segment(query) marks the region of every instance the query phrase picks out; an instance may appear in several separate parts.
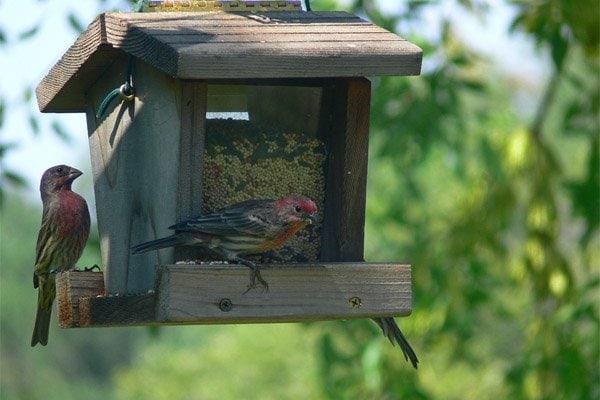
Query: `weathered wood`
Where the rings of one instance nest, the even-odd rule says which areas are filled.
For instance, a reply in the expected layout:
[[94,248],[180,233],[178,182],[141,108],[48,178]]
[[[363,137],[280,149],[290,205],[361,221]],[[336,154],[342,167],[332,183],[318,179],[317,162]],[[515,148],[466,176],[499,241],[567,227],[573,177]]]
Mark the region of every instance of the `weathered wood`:
[[[203,21],[218,21],[218,23],[226,24],[240,20],[240,15],[258,23],[276,23],[280,24],[291,23],[300,23],[324,21],[332,22],[347,21],[361,21],[367,23],[365,20],[344,11],[323,11],[301,12],[277,11],[267,11],[269,12],[251,13],[218,12],[204,13],[200,19]],[[181,19],[189,21],[197,20],[198,14],[193,14],[182,12],[173,12],[168,14],[160,13],[154,13],[150,14],[140,13],[118,13],[120,17],[129,21],[162,23],[165,18],[173,17],[175,19]]]
[[[139,49],[151,48],[156,51],[151,60],[160,65],[167,74],[174,75],[176,68],[176,52],[161,42],[138,31],[126,31],[127,27],[110,29],[110,39],[107,34],[106,23],[106,17],[103,13],[91,23],[88,28],[74,43],[37,87],[36,94],[40,110],[51,112],[83,112],[89,104],[86,93],[91,86],[98,81],[98,77],[117,59],[124,56],[123,52],[133,54],[130,48]],[[56,108],[51,107],[46,110],[42,105],[51,102]],[[121,81],[125,73],[121,72],[117,75]],[[127,35],[127,41],[122,37]]]
[[[383,38],[390,40],[393,39],[378,27],[365,22],[339,24],[335,25],[319,23],[313,23],[305,25],[295,24],[287,24],[272,26],[250,25],[246,22],[242,21],[226,24],[228,30],[224,31],[221,21],[210,24],[193,21],[183,21],[176,26],[162,26],[156,30],[153,23],[137,23],[144,28],[145,32],[161,40],[165,37],[168,42],[198,42],[191,40],[199,35],[206,35],[212,37],[204,37],[205,42],[209,39],[218,40],[233,41],[237,35],[257,35],[271,34],[288,35],[313,34],[322,34],[324,26],[329,26],[329,33],[358,35],[365,34],[383,34]],[[244,37],[244,39],[253,41],[260,40],[260,37]],[[362,33],[356,33],[357,29]],[[360,40],[359,36],[354,37]],[[272,40],[275,38],[267,37]]]
[[116,326],[149,324],[155,321],[155,297],[153,293],[140,295],[118,296],[106,296],[104,285],[103,272],[66,271],[58,274],[56,279],[58,324],[62,328],[69,328],[99,326]]
[[[130,253],[130,246],[171,233],[167,228],[177,220],[179,190],[180,141],[182,116],[181,103],[181,83],[142,62],[135,63],[134,88],[136,96],[134,101],[123,103],[116,100],[110,105],[105,116],[99,119],[95,115],[100,103],[107,93],[122,83],[127,69],[127,58],[116,61],[87,93],[87,116],[98,225],[107,292],[112,295],[144,293],[154,287],[155,275],[154,265],[172,262],[172,249],[133,256]],[[187,192],[186,196],[196,195]]]
[[[69,299],[59,302],[59,322],[62,327],[80,327],[148,325],[292,322],[302,321],[375,317],[404,316],[411,314],[411,270],[409,265],[389,263],[318,263],[314,264],[282,264],[263,266],[262,275],[270,284],[269,292],[256,288],[245,293],[249,280],[249,270],[246,266],[217,264],[211,265],[164,265],[159,267],[156,292],[124,296],[101,296],[102,282],[101,273],[66,273],[59,276],[58,299]],[[70,315],[79,315],[74,320]]]
[[[184,81],[182,85],[181,106],[181,119],[179,145],[179,173],[177,208],[177,219],[172,223],[194,217],[202,213],[204,153],[204,147],[206,128],[207,94],[207,84],[202,82],[190,82]],[[175,248],[174,255],[176,260],[189,259],[195,259],[199,253],[191,247],[185,248]]]
[[150,325],[154,323],[155,319],[155,302],[156,298],[154,294],[147,294],[143,295],[112,296],[96,297],[89,297],[81,298],[79,305],[80,315],[80,327],[115,326],[125,326]]
[[249,271],[247,267],[230,265],[213,266],[173,265],[162,266],[158,277],[157,320],[161,323],[226,323],[276,322],[398,316],[411,314],[411,293],[410,266],[397,264],[335,263],[320,264],[272,265],[263,267],[262,276],[270,285],[269,291],[265,292],[260,289],[253,289],[244,294],[248,285]]
[[257,1],[235,0],[170,0],[172,1],[150,2],[145,2],[142,6],[143,12],[149,12],[153,11],[158,12],[192,12],[225,11],[250,11],[293,10],[301,10],[301,0],[275,0]]
[[[197,45],[198,48],[207,47],[209,43],[216,45],[235,45],[240,46],[240,43],[248,44],[257,43],[261,44],[268,43],[278,43],[282,45],[286,44],[297,43],[305,46],[307,42],[309,43],[319,41],[324,33],[312,27],[313,32],[299,33],[278,33],[287,40],[283,43],[280,37],[273,35],[265,37],[263,32],[259,29],[252,29],[236,34],[221,34],[217,35],[205,32],[165,33],[158,33],[153,36],[160,40],[168,43],[175,48],[181,48],[186,45],[187,50],[194,49]],[[336,33],[336,37],[331,39],[331,43],[367,43],[377,41],[397,42],[398,38],[392,37],[387,33],[379,31],[371,33],[357,32],[355,27],[354,31],[342,32]],[[202,40],[202,44],[197,42]]]
[[80,313],[79,302],[82,297],[92,297],[105,295],[103,274],[98,272],[66,271],[58,274],[56,278],[57,307],[58,321],[60,327],[65,328],[80,327]]
[[324,212],[321,261],[363,261],[367,169],[368,159],[368,144],[370,97],[370,83],[366,78],[335,80],[333,86],[326,88],[324,98],[324,116],[327,112],[326,107],[331,107],[330,131],[328,136],[330,153],[328,158],[326,202]]
[[191,13],[109,13],[100,15],[77,40],[37,87],[38,107],[45,112],[71,112],[84,110],[84,94],[113,59],[123,52],[144,61],[173,77],[185,79],[211,79],[347,77],[388,75],[411,75],[420,73],[421,49],[398,36],[350,14],[339,12],[288,12],[235,13],[228,12]]

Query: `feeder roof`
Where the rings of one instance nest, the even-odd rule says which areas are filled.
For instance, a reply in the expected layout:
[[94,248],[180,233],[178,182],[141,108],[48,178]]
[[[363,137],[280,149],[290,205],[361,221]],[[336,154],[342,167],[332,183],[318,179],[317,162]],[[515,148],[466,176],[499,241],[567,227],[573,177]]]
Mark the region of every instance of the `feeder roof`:
[[111,63],[124,53],[138,58],[175,78],[185,79],[317,78],[398,75],[419,75],[422,55],[421,49],[395,34],[353,15],[343,12],[270,11],[266,12],[219,12],[204,12],[107,13],[99,15],[79,37],[37,87],[38,106],[42,112],[85,112],[85,93]]

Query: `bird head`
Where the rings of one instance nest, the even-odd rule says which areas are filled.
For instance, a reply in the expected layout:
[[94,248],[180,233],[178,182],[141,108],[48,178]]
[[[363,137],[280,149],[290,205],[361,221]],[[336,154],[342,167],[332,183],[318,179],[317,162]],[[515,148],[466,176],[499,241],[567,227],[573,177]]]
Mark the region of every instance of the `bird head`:
[[298,224],[307,225],[316,222],[318,209],[316,203],[312,200],[304,196],[292,195],[277,201],[276,204],[276,209],[278,214],[283,222],[289,224]]
[[77,178],[82,175],[82,172],[75,168],[65,165],[57,165],[46,170],[42,176],[40,184],[40,193],[45,194],[55,192],[59,190],[70,190],[72,182]]

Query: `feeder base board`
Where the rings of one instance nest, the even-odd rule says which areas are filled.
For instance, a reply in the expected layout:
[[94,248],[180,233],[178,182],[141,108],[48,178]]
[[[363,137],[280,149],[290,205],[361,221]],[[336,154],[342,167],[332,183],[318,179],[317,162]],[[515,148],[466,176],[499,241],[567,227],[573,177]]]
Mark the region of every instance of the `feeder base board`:
[[59,325],[64,328],[81,327],[151,325],[293,322],[340,319],[405,316],[411,313],[412,302],[411,265],[397,263],[325,262],[327,263],[262,265],[261,270],[262,277],[270,284],[268,292],[259,287],[247,291],[251,271],[245,266],[228,264],[204,264],[200,265],[180,264],[158,266],[156,288],[153,292],[136,295],[105,295],[103,273],[71,271],[59,274],[57,282]]

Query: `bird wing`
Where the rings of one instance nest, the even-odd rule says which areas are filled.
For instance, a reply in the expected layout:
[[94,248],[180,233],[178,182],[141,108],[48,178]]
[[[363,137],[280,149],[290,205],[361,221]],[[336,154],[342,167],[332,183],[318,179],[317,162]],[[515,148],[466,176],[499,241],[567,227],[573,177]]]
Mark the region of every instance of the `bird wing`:
[[47,251],[48,246],[52,244],[52,240],[51,238],[54,232],[50,218],[48,218],[46,208],[43,212],[42,223],[38,235],[36,246],[36,257],[33,278],[34,289],[39,287],[38,273],[47,273],[50,267],[49,261],[49,258],[43,256]]
[[39,231],[38,236],[36,247],[36,259],[35,263],[37,266],[42,259],[48,245],[52,242],[51,238],[55,233],[55,229],[53,229],[53,225],[51,219],[47,217],[45,209],[44,214],[42,219],[42,223]]
[[260,236],[262,237],[267,235],[270,224],[261,212],[266,204],[272,200],[248,200],[189,220],[183,221],[168,228],[181,232],[190,232],[201,233],[218,236],[235,236],[239,235]]

